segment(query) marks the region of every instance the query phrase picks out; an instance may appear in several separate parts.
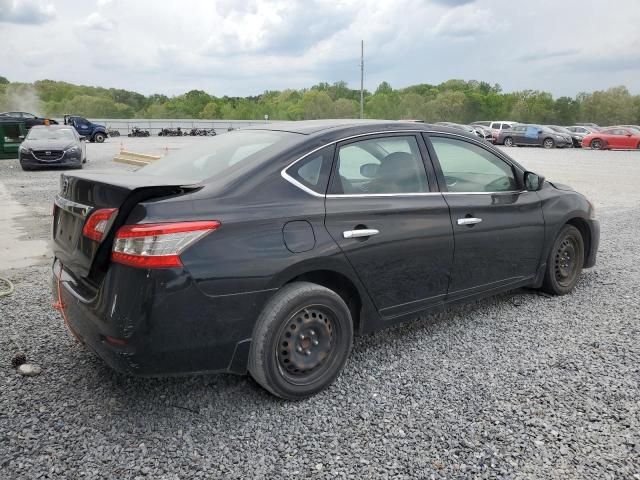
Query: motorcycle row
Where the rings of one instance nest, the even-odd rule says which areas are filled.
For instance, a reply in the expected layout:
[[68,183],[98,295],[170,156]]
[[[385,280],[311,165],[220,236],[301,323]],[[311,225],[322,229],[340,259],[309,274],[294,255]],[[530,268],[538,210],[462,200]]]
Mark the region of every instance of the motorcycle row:
[[[215,136],[216,134],[215,129],[197,128],[192,128],[189,130],[182,130],[180,126],[176,128],[163,128],[159,131],[158,136]],[[135,125],[127,135],[129,137],[148,137],[151,135],[149,130],[144,130],[136,126]],[[108,137],[120,137],[120,132],[116,129],[108,129]],[[229,128],[228,130],[233,130],[233,128]]]
[[160,136],[214,136],[217,134],[213,128],[209,129],[199,128],[191,128],[188,132],[186,129],[182,130],[180,126],[176,128],[162,128],[158,134]]

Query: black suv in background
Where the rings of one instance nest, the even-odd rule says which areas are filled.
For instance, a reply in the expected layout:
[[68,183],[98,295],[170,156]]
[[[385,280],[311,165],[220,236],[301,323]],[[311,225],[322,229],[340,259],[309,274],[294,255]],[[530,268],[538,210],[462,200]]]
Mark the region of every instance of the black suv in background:
[[55,125],[59,123],[52,119],[37,116],[33,114],[26,112],[14,112],[4,112],[0,113],[0,118],[8,118],[23,122],[28,130],[35,125]]

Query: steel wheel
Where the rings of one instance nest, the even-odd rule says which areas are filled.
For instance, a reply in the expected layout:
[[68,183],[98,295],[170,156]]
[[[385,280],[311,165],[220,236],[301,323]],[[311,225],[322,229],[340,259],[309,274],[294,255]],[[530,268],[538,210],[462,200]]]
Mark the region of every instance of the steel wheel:
[[549,149],[554,148],[555,144],[554,140],[550,138],[546,138],[543,143],[543,147],[546,149]]
[[351,348],[353,336],[353,325],[350,311],[342,297],[328,288],[309,282],[298,281],[285,285],[266,304],[257,322],[251,342],[248,369],[254,379],[267,390],[280,397],[292,400],[306,398],[324,389],[332,383],[345,365]]
[[565,287],[571,284],[574,280],[578,272],[579,266],[576,261],[577,259],[577,252],[579,248],[576,238],[571,236],[567,236],[562,241],[555,254],[554,263],[554,274],[558,284]]
[[576,284],[584,263],[584,241],[580,232],[574,225],[565,225],[560,231],[553,244],[548,259],[542,289],[549,293],[557,295],[563,295],[568,293],[573,289]]
[[334,321],[336,314],[327,307],[320,305],[311,305],[298,311],[282,326],[279,338],[279,342],[275,349],[281,373],[288,382],[297,385],[308,385],[324,373],[328,364],[327,359],[332,355],[332,351],[338,339],[333,337],[341,334]]
[[94,141],[98,143],[103,143],[105,139],[105,138],[104,134],[101,133],[97,133],[94,137]]
[[514,143],[513,144],[513,139],[510,137],[506,137],[504,140],[504,146],[511,147],[512,147]]
[[601,140],[599,139],[595,139],[593,140],[592,140],[590,145],[592,149],[599,150],[603,148],[603,145]]

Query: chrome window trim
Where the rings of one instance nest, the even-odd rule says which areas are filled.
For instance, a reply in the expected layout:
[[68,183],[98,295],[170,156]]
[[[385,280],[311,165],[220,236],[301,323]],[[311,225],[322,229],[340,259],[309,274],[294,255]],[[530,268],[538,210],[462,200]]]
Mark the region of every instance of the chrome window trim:
[[[317,192],[306,186],[288,174],[287,170],[314,153],[328,146],[349,140],[368,136],[397,133],[440,134],[447,136],[459,137],[479,146],[484,146],[481,141],[461,134],[426,130],[411,129],[409,130],[388,130],[364,133],[342,138],[329,142],[306,153],[289,164],[281,170],[281,177],[288,182],[305,192],[317,198],[351,198],[374,197],[396,197],[419,196],[454,195],[480,195],[511,194],[522,193],[526,191],[479,192],[419,192],[411,193],[357,194],[322,194]],[[505,158],[498,157],[513,167],[515,166]]]

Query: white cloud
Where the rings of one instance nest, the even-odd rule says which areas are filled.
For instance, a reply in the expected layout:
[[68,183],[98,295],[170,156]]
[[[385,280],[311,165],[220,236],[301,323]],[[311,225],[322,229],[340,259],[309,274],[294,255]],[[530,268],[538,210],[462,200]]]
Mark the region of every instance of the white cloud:
[[497,20],[495,13],[486,8],[481,8],[472,4],[467,4],[452,9],[445,13],[440,19],[433,30],[434,34],[447,37],[460,38],[473,38],[494,32],[498,29],[504,27],[504,23]]
[[112,18],[106,16],[99,12],[94,12],[87,16],[79,25],[90,30],[107,31],[111,31],[115,29],[117,24]]
[[36,0],[0,0],[0,22],[22,24],[42,24],[51,20],[56,16],[56,12],[55,8],[52,4],[40,2]]

